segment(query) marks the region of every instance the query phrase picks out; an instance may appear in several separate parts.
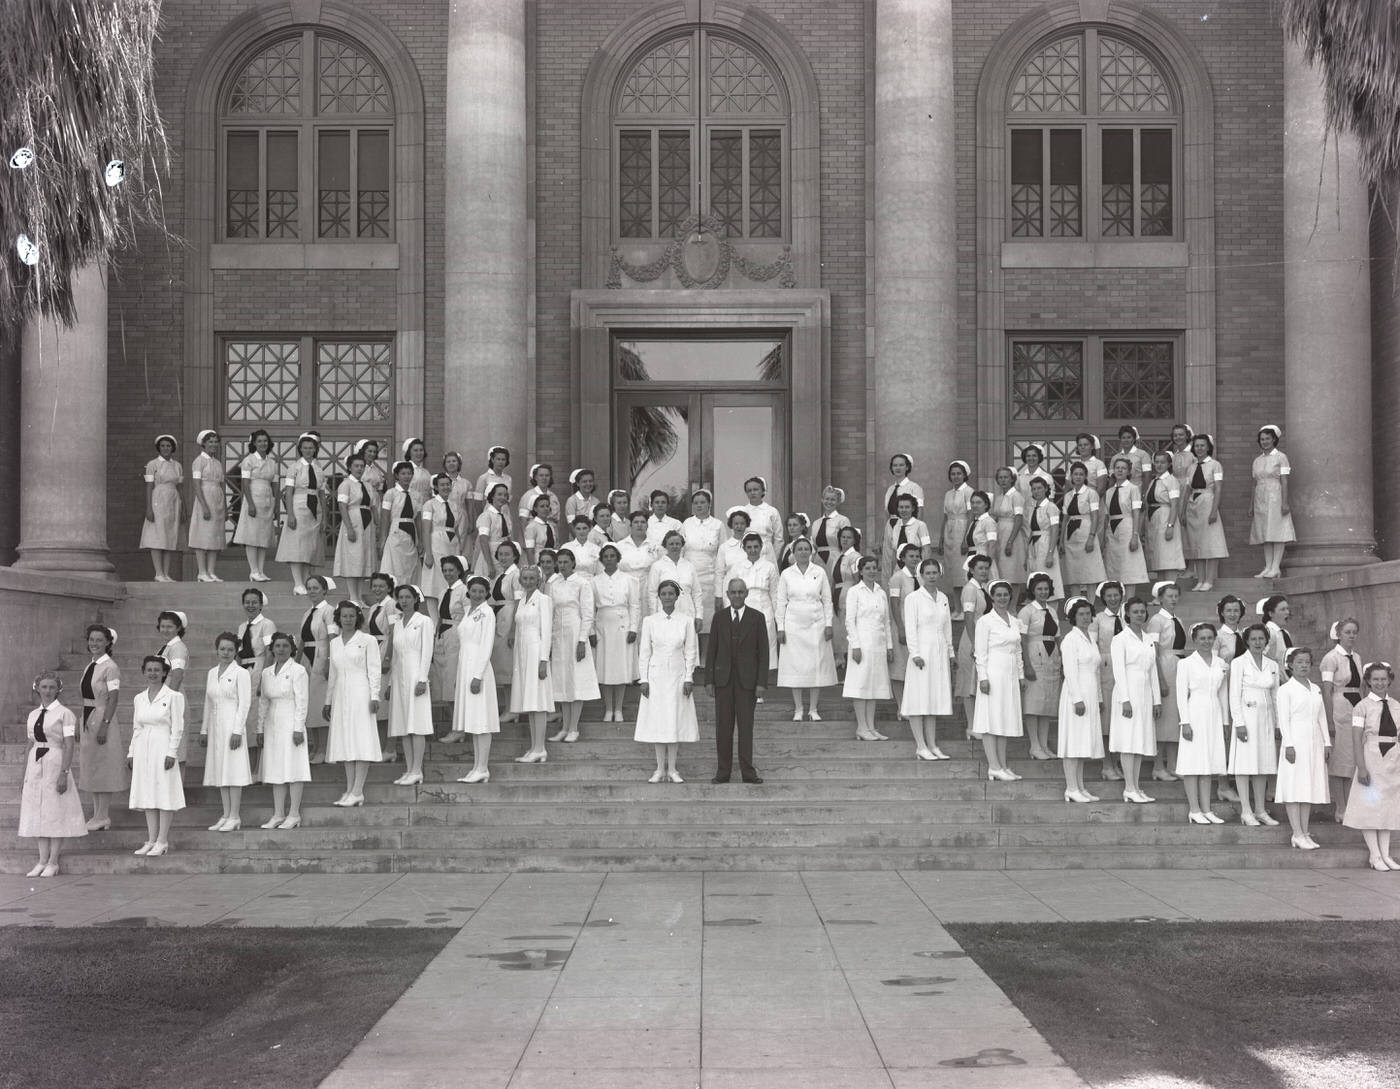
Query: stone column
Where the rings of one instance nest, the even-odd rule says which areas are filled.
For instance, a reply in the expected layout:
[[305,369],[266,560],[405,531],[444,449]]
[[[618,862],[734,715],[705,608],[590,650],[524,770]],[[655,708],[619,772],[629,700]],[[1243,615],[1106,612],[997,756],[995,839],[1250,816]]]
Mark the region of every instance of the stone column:
[[928,505],[937,509],[945,489],[945,467],[956,455],[957,260],[953,53],[951,0],[878,0],[875,13],[874,283],[874,422],[877,493],[870,498],[871,509],[877,508],[889,479],[884,469],[892,452],[905,451],[915,458],[914,478],[924,486]]
[[1369,237],[1369,208],[1352,137],[1326,132],[1322,81],[1298,47],[1290,41],[1284,48],[1284,376],[1286,396],[1283,448],[1291,460],[1290,503],[1299,542],[1289,547],[1284,563],[1288,573],[1305,573],[1375,561],[1373,505]]
[[464,470],[474,477],[484,470],[487,446],[502,443],[512,450],[511,472],[522,493],[531,454],[527,451],[528,269],[526,26],[526,0],[451,0],[447,64],[445,169],[446,179],[444,422],[445,449],[459,448],[468,462]]
[[24,329],[21,353],[21,472],[19,568],[105,578],[114,578],[114,568],[108,560],[106,513],[109,455],[107,447],[107,292],[105,269],[95,263],[74,274],[73,289],[77,321],[70,330],[48,319],[33,318]]

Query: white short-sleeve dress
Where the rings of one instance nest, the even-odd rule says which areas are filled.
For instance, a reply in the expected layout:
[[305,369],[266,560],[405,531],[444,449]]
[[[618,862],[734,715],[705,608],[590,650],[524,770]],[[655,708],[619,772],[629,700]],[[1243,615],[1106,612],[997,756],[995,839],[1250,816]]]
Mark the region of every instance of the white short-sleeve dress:
[[226,543],[226,498],[224,488],[225,473],[221,462],[202,451],[192,463],[191,476],[195,488],[201,492],[210,511],[209,519],[204,519],[204,510],[197,501],[193,502],[190,514],[188,539],[191,549],[215,551],[223,549]]
[[1253,515],[1249,540],[1251,545],[1270,543],[1286,543],[1296,541],[1296,533],[1291,513],[1284,514],[1282,510],[1282,480],[1292,474],[1288,457],[1280,450],[1275,448],[1267,452],[1262,452],[1253,460],[1252,473],[1254,483],[1253,500]]
[[179,487],[183,480],[183,467],[175,460],[157,456],[144,466],[145,483],[154,485],[151,501],[154,520],[143,520],[139,548],[172,551],[178,548],[180,496]]
[[[25,755],[24,778],[21,790],[17,835],[23,837],[56,838],[75,838],[87,835],[82,804],[72,771],[63,771],[64,739],[76,738],[77,722],[73,712],[56,700],[45,707],[39,707],[30,712],[26,725],[26,735],[31,745]],[[67,790],[61,795],[56,788],[61,778],[67,782]]]

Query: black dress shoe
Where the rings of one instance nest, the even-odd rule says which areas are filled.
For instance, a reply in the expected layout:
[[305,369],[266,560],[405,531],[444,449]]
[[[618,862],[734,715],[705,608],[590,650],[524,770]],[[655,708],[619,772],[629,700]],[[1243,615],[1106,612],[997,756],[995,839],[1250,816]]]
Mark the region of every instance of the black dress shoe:
[[717,774],[712,778],[711,782],[715,784],[728,783],[730,780],[728,776],[722,776]]
[[743,780],[745,783],[754,784],[761,784],[765,781],[760,777],[755,776],[751,778],[747,778]]

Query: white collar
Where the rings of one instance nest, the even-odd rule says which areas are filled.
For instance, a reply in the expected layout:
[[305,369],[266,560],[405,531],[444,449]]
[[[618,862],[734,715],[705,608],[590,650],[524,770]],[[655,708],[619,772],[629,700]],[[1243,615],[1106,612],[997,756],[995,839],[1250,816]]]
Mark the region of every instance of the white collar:
[[1171,613],[1163,606],[1159,606],[1159,614],[1165,616],[1169,619],[1176,620],[1175,615]]
[[260,612],[252,617],[245,620],[245,625],[250,627],[254,624],[263,619],[262,613]]
[[1377,696],[1374,692],[1368,692],[1366,698],[1378,703],[1383,703],[1386,697]]
[[111,660],[109,654],[103,653],[101,656],[93,660],[94,664],[98,665]]

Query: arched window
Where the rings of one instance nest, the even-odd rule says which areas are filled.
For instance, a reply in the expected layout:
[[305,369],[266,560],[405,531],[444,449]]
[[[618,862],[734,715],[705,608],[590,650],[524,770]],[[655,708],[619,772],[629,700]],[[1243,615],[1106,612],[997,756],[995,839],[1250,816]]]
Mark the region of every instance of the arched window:
[[1181,235],[1176,199],[1181,140],[1181,104],[1164,63],[1130,38],[1091,26],[1037,45],[1017,70],[1008,91],[1007,112],[1010,187],[1007,194],[1008,236],[1013,239],[1178,239]]
[[238,67],[222,99],[221,124],[223,216],[222,237],[227,240],[314,241],[386,240],[393,238],[393,137],[394,103],[381,67],[357,45],[340,37],[306,29],[258,46]]
[[749,44],[705,28],[697,28],[646,47],[619,82],[613,106],[614,160],[614,237],[625,240],[669,239],[679,234],[690,215],[708,214],[717,219],[726,238],[785,240],[787,215],[789,96],[776,67]]

